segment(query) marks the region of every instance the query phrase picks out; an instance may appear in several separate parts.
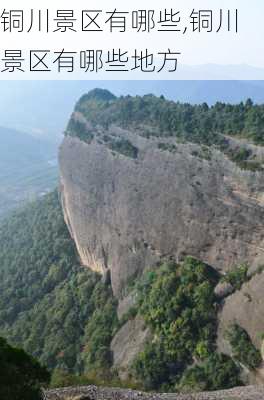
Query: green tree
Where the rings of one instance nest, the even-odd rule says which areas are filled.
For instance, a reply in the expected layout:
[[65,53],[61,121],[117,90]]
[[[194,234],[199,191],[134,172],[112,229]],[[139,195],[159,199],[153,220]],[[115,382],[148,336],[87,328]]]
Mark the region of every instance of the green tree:
[[242,364],[246,366],[251,369],[257,368],[261,364],[262,360],[260,351],[256,348],[252,342],[250,337],[246,331],[241,327],[237,324],[232,324],[226,333],[226,336],[230,343],[232,348],[233,357]]
[[186,371],[181,379],[180,384],[176,386],[179,390],[186,391],[195,391],[216,390],[220,388],[225,389],[231,388],[242,384],[239,377],[240,373],[240,369],[234,362],[231,358],[225,355],[216,353],[211,355],[202,363],[186,370]]
[[2,245],[0,249],[0,335],[8,339],[10,344],[24,348],[29,353],[50,369],[59,368],[71,374],[80,374],[98,366],[111,365],[111,353],[109,348],[114,330],[114,325],[117,321],[116,310],[116,303],[113,296],[110,284],[102,284],[100,275],[80,266],[74,243],[70,236],[64,221],[57,192],[54,192],[18,211],[0,225],[0,241]]
[[[219,279],[218,274],[210,267],[191,257],[187,257],[181,265],[169,264],[164,264],[158,270],[146,272],[137,287],[137,295],[139,312],[151,328],[154,339],[147,344],[143,352],[139,354],[135,361],[132,369],[135,377],[149,389],[161,388],[165,384],[172,389],[194,360],[211,365],[218,360],[216,355],[213,359],[209,358],[216,352],[215,342],[216,332],[216,300],[214,294],[214,288]],[[218,387],[221,388],[221,382]]]

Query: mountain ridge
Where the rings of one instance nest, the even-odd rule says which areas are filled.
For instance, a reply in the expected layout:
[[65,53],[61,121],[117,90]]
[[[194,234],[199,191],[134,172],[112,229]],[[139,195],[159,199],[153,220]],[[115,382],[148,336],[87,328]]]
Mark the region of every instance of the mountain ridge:
[[0,127],[0,180],[1,186],[0,217],[2,217],[8,212],[36,197],[42,195],[56,187],[58,174],[57,161],[57,147],[50,143],[40,139],[35,138],[28,134],[4,127]]

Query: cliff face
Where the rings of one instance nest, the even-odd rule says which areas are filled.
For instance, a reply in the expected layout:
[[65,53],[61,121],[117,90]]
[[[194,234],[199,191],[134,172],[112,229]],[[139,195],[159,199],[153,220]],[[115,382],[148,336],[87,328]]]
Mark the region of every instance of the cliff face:
[[[246,331],[254,345],[260,350],[263,345],[264,320],[262,300],[264,272],[261,268],[264,264],[264,181],[263,177],[264,147],[249,142],[245,134],[245,127],[250,130],[252,118],[250,111],[257,112],[250,101],[235,110],[235,121],[239,112],[243,121],[240,134],[235,133],[227,135],[233,122],[229,114],[232,107],[220,105],[210,109],[205,105],[191,109],[186,105],[180,105],[152,97],[117,99],[109,93],[97,92],[83,97],[78,103],[69,123],[59,154],[61,181],[61,198],[65,220],[77,247],[82,264],[98,272],[111,281],[114,294],[119,300],[118,313],[120,320],[131,310],[136,300],[131,293],[127,296],[129,285],[148,267],[152,268],[167,260],[181,261],[188,255],[198,259],[224,274],[240,264],[248,264],[249,269],[242,288],[220,282],[215,292],[218,314],[218,351],[233,356],[230,344],[225,334],[230,325],[235,323]],[[127,320],[112,340],[111,347],[114,367],[118,369],[120,376],[126,376],[135,355],[143,349],[146,341],[151,341],[152,333],[139,316]],[[263,369],[261,364],[257,371],[247,371],[246,381],[263,382]],[[262,140],[253,126],[251,135],[255,143]],[[217,128],[212,129],[215,119]]]
[[230,296],[226,298],[222,308],[219,313],[218,318],[218,350],[223,353],[230,355],[232,355],[232,350],[226,336],[226,332],[231,324],[235,323],[242,327],[249,334],[252,341],[256,347],[261,350],[263,362],[256,371],[249,373],[247,380],[254,384],[256,383],[264,385],[264,339],[263,335],[264,327],[264,301],[263,297],[264,279],[264,272],[261,273],[253,276],[251,280],[243,285],[241,289]]
[[[145,268],[167,258],[178,260],[185,255],[191,255],[211,265],[221,271],[227,271],[240,262],[248,262],[252,268],[264,262],[264,233],[262,225],[264,214],[264,186],[263,173],[242,170],[218,150],[210,148],[210,156],[204,157],[200,146],[188,143],[181,144],[170,138],[146,138],[139,133],[112,125],[107,128],[99,126],[93,127],[93,136],[89,143],[83,141],[76,137],[66,136],[60,150],[61,191],[62,201],[65,218],[80,255],[83,264],[103,274],[110,271],[112,285],[115,295],[122,297],[122,290],[126,283]],[[108,143],[116,141],[125,139],[134,151],[133,156],[123,154]],[[71,119],[84,122],[90,129],[90,123],[78,114],[74,114]]]

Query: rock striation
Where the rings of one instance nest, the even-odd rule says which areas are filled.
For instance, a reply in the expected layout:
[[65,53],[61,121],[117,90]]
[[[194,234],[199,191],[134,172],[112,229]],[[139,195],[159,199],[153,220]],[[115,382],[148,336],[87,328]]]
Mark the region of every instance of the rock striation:
[[[65,219],[78,250],[82,264],[102,274],[110,274],[114,294],[122,299],[124,288],[129,281],[141,273],[146,267],[154,265],[165,259],[181,260],[185,255],[191,255],[211,265],[221,272],[230,270],[234,265],[247,261],[253,268],[264,262],[264,232],[263,228],[264,206],[264,185],[263,172],[243,170],[223,153],[213,146],[207,149],[207,156],[203,156],[203,148],[197,144],[185,142],[181,143],[175,138],[155,135],[151,136],[151,128],[145,126],[146,136],[142,125],[139,130],[134,126],[121,127],[115,124],[103,125],[89,121],[86,114],[76,110],[70,120],[71,132],[66,135],[61,146],[59,157],[61,181],[61,197]],[[76,134],[81,125],[83,136]]]
[[[135,304],[134,294],[128,290],[131,284],[148,267],[152,268],[167,260],[179,262],[189,255],[208,264],[224,275],[240,264],[249,264],[248,281],[238,290],[226,281],[220,280],[215,289],[215,299],[219,312],[217,343],[218,351],[233,356],[225,334],[230,324],[236,323],[246,331],[255,346],[259,349],[263,348],[264,318],[263,310],[264,264],[264,181],[263,177],[264,147],[249,143],[246,138],[233,137],[218,133],[207,136],[183,135],[164,131],[159,121],[158,107],[153,115],[152,108],[143,109],[143,104],[152,104],[152,97],[145,102],[141,99],[129,100],[125,105],[108,92],[97,90],[82,98],[78,103],[68,125],[59,153],[61,200],[65,220],[76,245],[82,264],[101,274],[105,280],[110,279],[114,295],[119,299],[118,316],[120,321]],[[146,341],[152,340],[151,333],[139,316],[126,321],[112,339],[111,346],[113,365],[121,379],[126,379],[135,356],[144,349]],[[254,387],[243,392],[239,390],[187,396],[168,395],[170,398],[181,399],[261,399]],[[261,365],[255,372],[244,369],[245,382],[264,384],[264,369]],[[146,395],[121,391],[106,394],[118,398],[132,398]],[[173,106],[169,101],[162,112]],[[163,99],[158,104],[164,107]],[[173,116],[168,111],[168,119]],[[206,111],[207,105],[201,107]]]

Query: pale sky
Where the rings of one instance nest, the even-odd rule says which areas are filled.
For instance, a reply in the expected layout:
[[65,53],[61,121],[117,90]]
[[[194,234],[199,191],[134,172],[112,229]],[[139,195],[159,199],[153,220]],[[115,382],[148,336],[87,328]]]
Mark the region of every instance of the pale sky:
[[[55,14],[57,10],[74,9],[77,14],[86,9],[109,11],[116,9],[122,11],[129,11],[145,9],[155,9],[158,15],[160,10],[174,8],[182,11],[182,19],[188,19],[191,9],[200,10],[212,9],[214,13],[222,8],[226,14],[228,9],[233,10],[238,9],[239,30],[237,34],[233,32],[229,33],[222,31],[217,34],[204,32],[199,34],[190,32],[186,35],[175,33],[156,32],[146,33],[127,32],[123,33],[114,33],[104,32],[88,33],[78,32],[41,34],[37,33],[12,34],[0,32],[0,50],[17,48],[26,49],[49,49],[54,51],[63,48],[70,51],[78,51],[90,48],[107,50],[115,48],[122,48],[128,50],[147,48],[154,52],[165,51],[169,48],[173,51],[181,51],[181,64],[188,65],[217,64],[222,65],[239,65],[244,64],[264,69],[264,24],[263,20],[264,14],[264,5],[263,0],[165,0],[135,0],[131,2],[120,0],[98,0],[94,1],[80,0],[37,0],[4,0],[1,5],[0,13],[3,8],[10,9],[22,9],[28,12],[31,8],[36,10],[49,8],[51,13]],[[17,79],[24,79],[20,75]],[[68,76],[69,80],[75,78]],[[125,79],[131,79],[127,75]],[[0,74],[0,79],[4,78]],[[31,76],[32,80],[36,76]],[[250,79],[254,79],[253,75]]]

